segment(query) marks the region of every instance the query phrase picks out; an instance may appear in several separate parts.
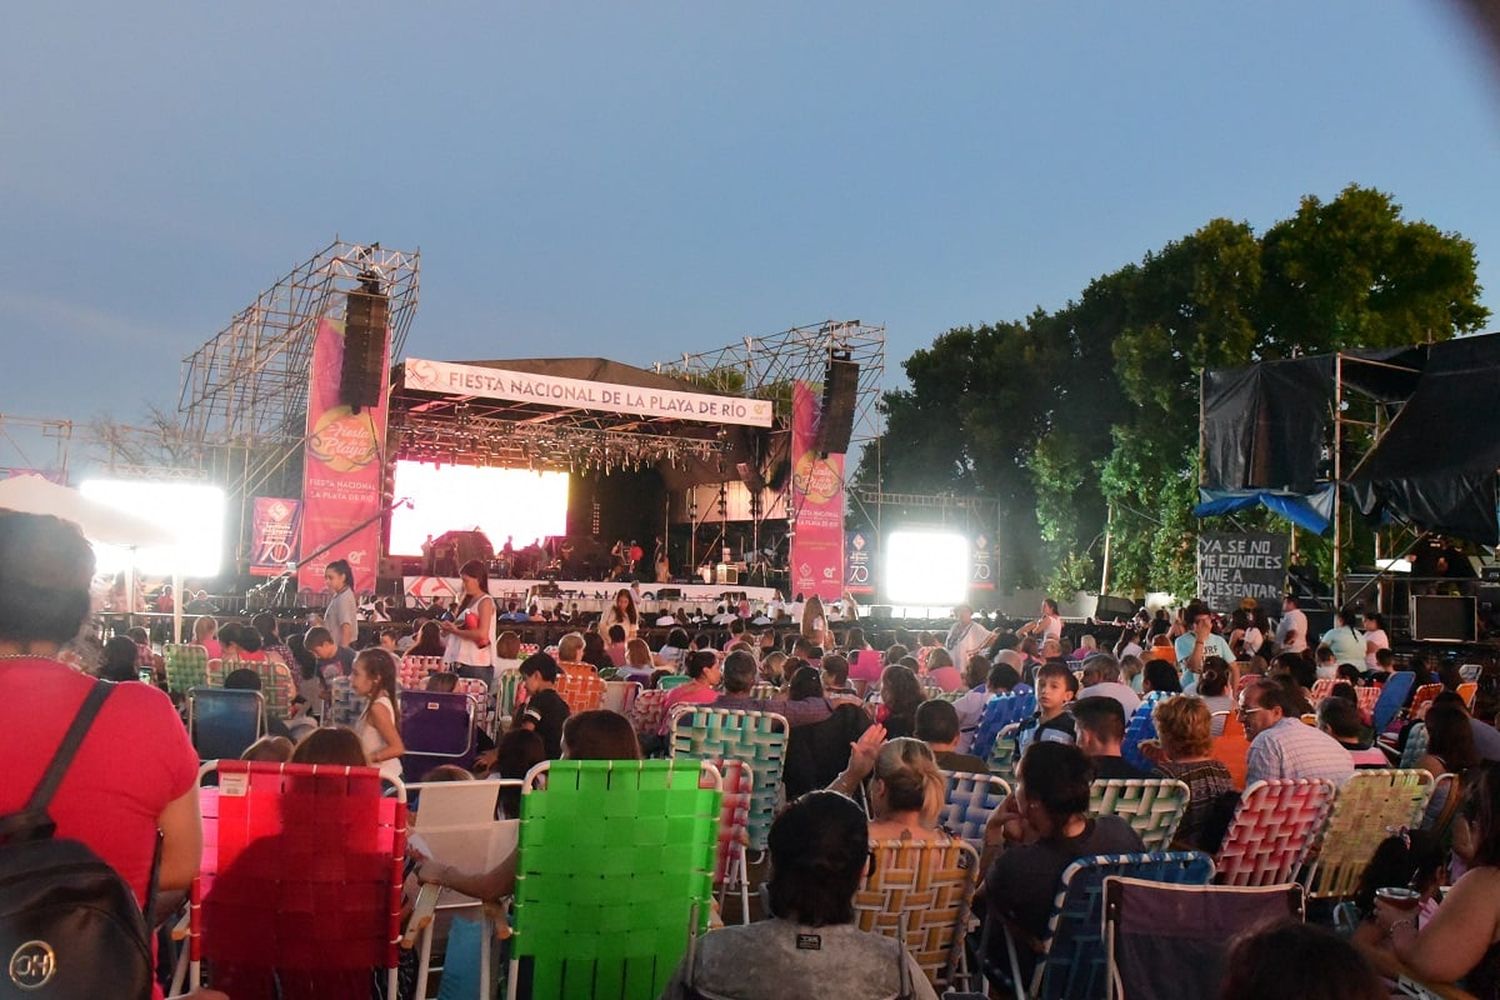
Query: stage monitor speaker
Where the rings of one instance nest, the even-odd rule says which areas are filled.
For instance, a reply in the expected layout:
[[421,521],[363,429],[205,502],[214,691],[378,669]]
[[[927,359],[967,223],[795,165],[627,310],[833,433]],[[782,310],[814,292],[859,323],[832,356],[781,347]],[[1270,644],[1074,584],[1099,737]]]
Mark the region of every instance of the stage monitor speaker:
[[386,295],[367,291],[351,291],[347,297],[343,362],[340,374],[339,401],[357,411],[361,408],[378,406],[381,399],[389,321],[389,300]]
[[1411,633],[1414,641],[1471,643],[1477,641],[1477,601],[1475,597],[1459,596],[1413,595],[1411,599]]
[[1109,621],[1116,620],[1129,621],[1135,613],[1139,605],[1129,598],[1107,595],[1100,595],[1098,599],[1094,617],[1098,621]]
[[1308,623],[1308,634],[1305,638],[1310,648],[1316,649],[1319,638],[1333,628],[1334,618],[1332,611],[1300,604],[1299,608],[1303,611]]
[[674,601],[682,600],[682,589],[673,587],[663,587],[656,590],[656,599],[661,602]]
[[823,400],[815,450],[823,454],[846,452],[852,435],[860,366],[851,360],[847,351],[833,351],[829,360],[825,376]]
[[873,605],[869,608],[868,617],[872,619],[877,619],[886,620],[892,618],[892,606],[886,605]]

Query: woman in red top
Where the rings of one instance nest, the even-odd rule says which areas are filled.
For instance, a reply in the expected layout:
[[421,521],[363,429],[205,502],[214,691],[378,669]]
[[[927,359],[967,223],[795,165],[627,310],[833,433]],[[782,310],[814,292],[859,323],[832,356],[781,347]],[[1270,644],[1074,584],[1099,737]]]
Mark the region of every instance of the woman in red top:
[[[119,873],[141,902],[146,899],[157,830],[163,835],[158,885],[162,891],[187,890],[198,870],[202,848],[197,779],[198,759],[167,694],[148,684],[128,683],[115,686],[83,741],[48,810],[56,825],[56,836],[82,842]],[[6,779],[0,783],[0,815],[22,809],[95,681],[55,658],[76,637],[89,613],[94,554],[76,526],[54,517],[0,510],[0,759],[5,762]]]

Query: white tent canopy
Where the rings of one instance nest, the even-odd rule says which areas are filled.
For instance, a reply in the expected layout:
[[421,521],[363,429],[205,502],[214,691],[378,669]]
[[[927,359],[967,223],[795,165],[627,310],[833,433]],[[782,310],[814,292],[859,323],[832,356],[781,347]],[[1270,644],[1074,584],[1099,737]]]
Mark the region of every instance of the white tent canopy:
[[88,498],[76,490],[56,484],[40,476],[25,475],[0,480],[0,508],[35,514],[49,514],[77,524],[87,538],[96,543],[129,548],[140,548],[175,544],[176,539],[171,532],[150,521]]

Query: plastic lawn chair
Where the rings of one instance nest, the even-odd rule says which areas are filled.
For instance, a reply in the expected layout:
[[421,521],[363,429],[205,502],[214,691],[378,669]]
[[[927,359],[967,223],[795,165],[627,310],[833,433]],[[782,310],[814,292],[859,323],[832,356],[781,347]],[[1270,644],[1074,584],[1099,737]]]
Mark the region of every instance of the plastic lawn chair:
[[1212,738],[1211,749],[1212,758],[1224,764],[1230,774],[1233,785],[1237,788],[1243,788],[1246,782],[1248,770],[1248,751],[1250,742],[1244,729],[1243,722],[1237,712],[1231,711],[1225,715],[1222,731],[1219,735]]
[[402,757],[403,772],[417,780],[438,765],[451,764],[468,769],[474,762],[476,703],[469,695],[457,692],[407,691],[401,696],[400,733],[407,752]]
[[1190,791],[1187,785],[1179,780],[1167,778],[1095,780],[1091,786],[1090,814],[1094,816],[1113,815],[1125,820],[1139,836],[1148,852],[1169,850],[1190,799]]
[[762,852],[767,848],[769,830],[778,802],[789,726],[783,716],[773,713],[735,711],[683,705],[674,715],[670,732],[670,756],[714,759],[733,756],[745,760],[754,768],[755,788],[748,825],[748,846],[751,851]]
[[199,777],[217,771],[219,786],[200,788],[204,835],[203,864],[190,894],[190,984],[220,988],[238,1000],[319,1000],[330,997],[368,997],[373,972],[383,972],[388,997],[396,996],[402,870],[406,845],[406,794],[400,783],[383,780],[376,768],[256,763],[226,760],[205,765]]
[[662,719],[667,691],[659,688],[641,690],[627,715],[639,736],[655,736],[658,732]]
[[982,710],[976,726],[972,744],[976,753],[983,753],[993,748],[998,737],[1004,729],[1027,718],[1036,710],[1034,694],[1028,692],[1023,694],[1011,693],[991,697]]
[[686,675],[675,674],[663,676],[658,680],[658,688],[664,691],[668,691],[674,688],[690,682],[692,678]]
[[1352,897],[1378,845],[1396,829],[1419,827],[1434,789],[1433,775],[1422,769],[1360,769],[1340,786],[1319,842],[1317,853],[1304,879],[1311,899],[1342,899]]
[[1406,716],[1412,720],[1423,720],[1432,702],[1443,690],[1443,686],[1440,682],[1418,686],[1413,693],[1410,707]]
[[595,710],[602,707],[607,689],[607,683],[595,673],[591,672],[567,673],[560,674],[556,682],[557,693],[568,706],[570,714],[578,714],[582,712]]
[[1278,779],[1256,782],[1246,789],[1215,860],[1219,881],[1227,885],[1260,886],[1290,882],[1301,867],[1324,827],[1336,793],[1333,783],[1322,779]]
[[523,793],[507,997],[653,999],[659,996],[695,937],[707,929],[722,798],[719,772],[706,760],[578,761],[563,760],[540,763],[527,777]]
[[1294,883],[1257,887],[1175,884],[1109,875],[1104,881],[1104,927],[1110,1000],[1164,997],[1214,997],[1220,993],[1230,942],[1248,928],[1289,918],[1301,921],[1304,909],[1302,888]]
[[854,895],[857,927],[901,940],[939,993],[965,976],[961,944],[968,925],[971,898],[978,878],[979,857],[973,846],[961,840],[933,841],[890,840],[871,843],[875,868]]
[[607,680],[606,685],[606,691],[602,706],[621,715],[629,716],[636,700],[642,692],[642,686],[639,682],[623,680]]
[[237,758],[264,734],[265,702],[260,692],[252,690],[234,690],[199,686],[188,691],[188,731],[201,761]]
[[1165,697],[1166,692],[1154,691],[1147,694],[1128,720],[1122,744],[1121,755],[1126,762],[1143,772],[1149,772],[1153,766],[1145,757],[1140,750],[1141,743],[1157,738],[1157,734],[1153,713],[1154,706]]
[[719,898],[721,914],[726,893],[737,890],[740,901],[742,924],[750,924],[748,864],[747,860],[748,826],[755,788],[753,767],[745,760],[729,757],[711,761],[721,774],[723,794],[714,877],[714,883],[719,886]]
[[1414,722],[1408,731],[1405,745],[1403,748],[1399,764],[1400,769],[1414,768],[1426,753],[1429,742],[1429,736],[1425,722]]
[[428,677],[432,674],[445,671],[445,664],[440,656],[419,656],[407,655],[399,661],[399,676],[398,681],[401,689],[420,690],[424,688]]

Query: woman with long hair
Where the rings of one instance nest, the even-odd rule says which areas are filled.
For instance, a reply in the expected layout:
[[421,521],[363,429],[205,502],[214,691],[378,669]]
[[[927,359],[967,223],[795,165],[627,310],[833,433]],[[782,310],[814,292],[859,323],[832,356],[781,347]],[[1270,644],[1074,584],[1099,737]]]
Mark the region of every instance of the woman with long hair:
[[331,595],[323,616],[323,624],[329,631],[336,645],[347,648],[354,648],[358,635],[358,611],[354,592],[355,580],[352,568],[347,560],[339,559],[328,563],[325,572],[325,580]]
[[926,670],[927,679],[945,692],[959,691],[963,686],[963,678],[954,663],[948,650],[940,645],[932,648],[927,657]]
[[[1480,762],[1469,716],[1462,708],[1451,705],[1436,705],[1427,712],[1424,721],[1428,737],[1427,749],[1416,765],[1432,774],[1435,778],[1445,773],[1457,775],[1461,787],[1468,772]],[[1430,828],[1438,826],[1448,809],[1449,786],[1445,786],[1431,796],[1425,812],[1423,826]]]
[[426,621],[418,631],[418,639],[406,652],[406,656],[432,656],[441,657],[446,654],[447,644],[443,639],[440,623],[435,621]]
[[441,623],[440,628],[449,637],[444,659],[455,665],[455,672],[464,677],[481,679],[493,684],[497,612],[495,603],[488,591],[487,567],[481,560],[470,560],[461,567],[460,576],[464,589],[463,598],[454,611],[453,621]]
[[399,780],[402,774],[401,756],[406,752],[397,724],[400,717],[396,659],[389,653],[379,647],[363,650],[356,658],[350,680],[353,691],[368,701],[367,707],[353,728],[364,752],[366,763],[379,768],[383,776]]
[[914,671],[898,663],[886,668],[881,677],[881,702],[878,721],[884,725],[890,738],[913,736],[915,728],[915,710],[924,699],[924,694]]
[[616,593],[614,603],[605,611],[599,626],[601,633],[608,634],[610,626],[619,625],[624,629],[627,640],[637,635],[640,621],[632,592],[627,588],[622,588]]
[[945,781],[927,744],[914,738],[894,738],[885,743],[875,760],[870,787],[870,801],[873,818],[870,825],[870,839],[947,840],[947,835],[939,828],[938,819],[944,803]]

